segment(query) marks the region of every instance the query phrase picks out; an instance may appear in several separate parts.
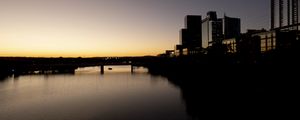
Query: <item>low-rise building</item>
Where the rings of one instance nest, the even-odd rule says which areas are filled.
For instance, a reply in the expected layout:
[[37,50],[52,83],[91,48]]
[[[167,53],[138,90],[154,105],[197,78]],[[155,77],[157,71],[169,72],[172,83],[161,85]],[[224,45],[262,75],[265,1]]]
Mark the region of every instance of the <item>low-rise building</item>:
[[260,38],[260,48],[262,53],[265,53],[269,51],[276,50],[278,51],[287,49],[292,48],[293,43],[297,40],[297,31],[289,31],[271,30],[273,31],[269,31],[253,34],[252,37],[256,36]]

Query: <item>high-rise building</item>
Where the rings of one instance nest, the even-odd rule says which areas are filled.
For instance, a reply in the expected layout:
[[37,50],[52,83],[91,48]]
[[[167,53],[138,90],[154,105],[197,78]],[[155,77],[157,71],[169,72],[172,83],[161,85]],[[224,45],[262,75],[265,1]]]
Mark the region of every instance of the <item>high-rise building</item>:
[[187,15],[185,19],[185,23],[186,25],[185,27],[189,30],[200,32],[201,30],[201,26],[202,26],[201,22],[202,20],[202,16],[198,15]]
[[202,20],[202,48],[207,48],[214,45],[221,44],[222,44],[222,40],[227,39],[234,38],[240,36],[241,30],[241,20],[238,18],[233,18],[225,16],[223,17],[225,18],[219,18],[218,19],[217,14],[215,11],[211,11],[207,13],[207,17],[206,18]]
[[223,42],[222,41],[222,19],[218,19],[217,16],[216,12],[212,11],[211,11],[207,13],[207,17],[203,20],[202,21],[202,48],[206,48],[215,44]]
[[190,15],[186,16],[185,21],[185,28],[182,29],[180,33],[181,35],[180,45],[176,46],[175,53],[180,53],[177,55],[183,55],[186,53],[190,55],[191,54],[195,54],[199,53],[204,50],[203,49],[216,45],[216,46],[221,45],[222,45],[222,41],[226,38],[226,39],[238,37],[240,35],[241,27],[241,23],[239,18],[233,18],[225,16],[224,18],[219,18],[217,17],[217,13],[215,11],[211,11],[207,13],[206,18],[202,20],[202,17],[199,15]]
[[225,16],[224,17],[222,20],[223,24],[223,31],[224,39],[228,39],[233,38],[240,36],[241,30],[241,20],[238,18],[233,18]]
[[188,48],[192,48],[201,47],[202,35],[202,18],[201,16],[193,15],[188,15],[186,18],[185,25],[186,23],[186,28],[181,30],[181,45],[184,47]]
[[299,0],[271,0],[271,29],[284,29],[297,30],[299,29],[299,25],[297,25],[299,22]]

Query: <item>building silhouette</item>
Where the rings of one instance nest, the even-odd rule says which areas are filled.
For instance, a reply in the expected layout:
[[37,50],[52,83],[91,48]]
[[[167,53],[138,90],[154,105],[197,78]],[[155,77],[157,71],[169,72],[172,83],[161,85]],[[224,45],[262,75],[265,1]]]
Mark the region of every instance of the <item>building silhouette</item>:
[[217,14],[215,11],[211,11],[207,13],[207,17],[202,21],[202,29],[203,33],[202,40],[202,48],[206,48],[211,47],[214,45],[218,45],[223,43],[221,42],[225,39],[227,39],[234,38],[240,36],[241,30],[241,20],[238,18],[236,18],[228,17],[224,15],[224,18],[219,18],[218,19]]
[[270,31],[262,32],[255,34],[251,35],[254,37],[254,36],[258,36],[260,39],[260,49],[261,53],[265,53],[267,52],[276,50],[277,51],[284,51],[288,49],[293,48],[295,44],[298,39],[299,35],[299,32],[297,31],[288,31],[276,30],[272,30]]
[[186,48],[192,48],[201,47],[202,35],[202,27],[201,20],[202,22],[202,17],[197,15],[190,15],[186,16],[185,24],[186,24],[184,29],[181,30],[181,45]]
[[225,15],[224,14],[224,18],[222,20],[223,27],[223,31],[224,39],[234,38],[240,36],[241,32],[241,22],[240,18],[235,18],[229,17]]
[[180,33],[180,44],[175,46],[175,49],[174,54],[177,56],[185,55],[189,55],[198,53],[201,48],[202,44],[202,16],[198,15],[187,15],[185,19],[185,28],[182,29]]
[[217,17],[217,13],[214,11],[209,11],[206,16],[203,20],[201,15],[187,15],[185,19],[185,28],[181,29],[180,36],[180,44],[175,46],[174,54],[177,56],[186,55],[190,55],[206,53],[205,49],[210,47],[222,45],[222,41],[226,38],[234,38],[240,36],[241,27],[241,23],[239,18],[235,18],[224,16],[224,18],[219,18]]
[[299,0],[270,0],[271,2],[271,29],[281,29],[298,30],[299,28],[299,24],[298,26],[294,26],[299,23]]
[[211,11],[207,13],[207,17],[206,18],[202,20],[202,29],[203,33],[202,40],[202,48],[208,48],[209,46],[213,46],[213,44],[220,43],[222,39],[222,20],[217,18],[217,16],[216,12],[212,11]]
[[[175,46],[174,51],[166,51],[166,56],[191,56],[197,58],[202,58],[202,63],[234,63],[238,64],[242,63],[249,64],[261,64],[284,63],[294,63],[299,62],[299,59],[294,59],[300,51],[300,34],[299,27],[300,29],[299,18],[299,0],[270,0],[271,4],[271,30],[261,29],[257,29],[249,30],[245,33],[241,33],[241,19],[226,16],[225,14],[223,18],[218,18],[216,11],[209,11],[203,20],[200,15],[187,15],[185,21],[185,27],[181,31],[180,44]],[[215,62],[208,62],[210,61],[217,61]]]

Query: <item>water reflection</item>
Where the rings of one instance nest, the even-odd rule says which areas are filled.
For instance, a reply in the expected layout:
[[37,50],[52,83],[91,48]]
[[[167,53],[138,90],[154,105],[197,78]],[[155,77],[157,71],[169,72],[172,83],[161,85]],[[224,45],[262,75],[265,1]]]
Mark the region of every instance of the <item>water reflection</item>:
[[174,120],[180,120],[189,119],[185,111],[185,107],[181,99],[180,90],[163,77],[153,76],[145,72],[139,71],[132,75],[130,71],[117,71],[113,72],[119,68],[113,68],[108,74],[101,75],[95,66],[91,68],[86,68],[76,71],[75,75],[68,74],[50,75],[23,75],[16,78],[12,77],[7,78],[4,82],[0,83],[0,119],[7,120],[92,120],[127,120],[131,119],[148,120],[165,120],[169,119]]
[[[106,66],[104,67],[105,73],[105,74],[116,73],[126,73],[131,72],[131,68],[132,69],[130,65],[126,65],[124,66]],[[100,66],[97,66],[93,67],[87,67],[79,68],[75,70],[75,74],[90,74],[101,73]],[[148,73],[148,70],[144,68],[140,67],[133,67],[133,73]]]
[[1,82],[7,79],[7,76],[1,75],[0,76],[0,82]]
[[[39,74],[35,75],[26,75],[5,77],[0,84],[0,120],[21,120],[25,119],[34,120],[38,120],[42,119],[49,120],[79,120],[83,119],[94,120],[125,120],[129,119],[154,120],[163,120],[167,119],[176,120],[188,120],[228,118],[254,118],[274,118],[285,113],[294,113],[293,109],[288,109],[288,107],[294,106],[299,89],[295,83],[295,87],[291,87],[290,83],[275,79],[267,74],[265,75],[260,71],[251,72],[251,75],[247,72],[237,71],[235,72],[244,77],[231,76],[223,77],[232,72],[222,72],[223,79],[219,79],[214,73],[198,75],[199,69],[192,73],[180,73],[161,76],[148,74],[146,69],[138,69],[132,74],[129,66],[107,66],[105,74],[100,74],[100,67],[78,68],[74,74],[67,74],[43,75]],[[295,78],[295,76],[287,76],[280,71],[274,72],[277,76],[284,76],[285,79]],[[256,78],[264,78],[266,79],[262,80]],[[269,80],[267,78],[273,78]]]

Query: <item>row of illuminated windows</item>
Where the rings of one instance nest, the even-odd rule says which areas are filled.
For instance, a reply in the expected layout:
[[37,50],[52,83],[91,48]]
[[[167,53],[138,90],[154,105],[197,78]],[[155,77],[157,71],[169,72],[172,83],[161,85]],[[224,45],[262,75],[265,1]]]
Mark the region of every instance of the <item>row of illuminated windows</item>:
[[228,51],[227,52],[233,53],[237,52],[236,49],[237,46],[235,41],[227,41],[225,42],[224,40],[223,44],[227,46]]
[[261,51],[264,52],[271,50],[277,49],[276,48],[276,40],[274,37],[273,39],[269,38],[271,39],[261,39]]

